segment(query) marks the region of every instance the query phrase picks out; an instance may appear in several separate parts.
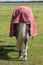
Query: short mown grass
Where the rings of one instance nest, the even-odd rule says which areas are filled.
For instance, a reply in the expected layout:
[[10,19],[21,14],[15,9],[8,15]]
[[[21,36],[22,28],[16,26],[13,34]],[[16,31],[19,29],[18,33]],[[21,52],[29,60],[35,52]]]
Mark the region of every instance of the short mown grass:
[[[0,3],[0,65],[43,65],[43,2],[41,3]],[[29,41],[28,48],[29,46],[28,51],[28,60],[26,61],[22,61],[22,59],[17,59],[18,53],[17,49],[16,48],[16,38],[14,37],[10,38],[9,35],[9,31],[11,19],[13,10],[18,6],[20,6],[23,5],[27,6],[31,8],[34,14],[34,17],[35,19],[38,32],[38,35],[32,39],[32,37],[29,38]]]

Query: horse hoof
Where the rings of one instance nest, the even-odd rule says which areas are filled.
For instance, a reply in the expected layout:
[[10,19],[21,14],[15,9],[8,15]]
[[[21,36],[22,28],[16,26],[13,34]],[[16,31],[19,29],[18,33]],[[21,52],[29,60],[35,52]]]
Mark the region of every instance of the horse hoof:
[[18,56],[18,58],[23,58],[23,56]]
[[27,59],[27,57],[24,57],[23,60],[26,61]]

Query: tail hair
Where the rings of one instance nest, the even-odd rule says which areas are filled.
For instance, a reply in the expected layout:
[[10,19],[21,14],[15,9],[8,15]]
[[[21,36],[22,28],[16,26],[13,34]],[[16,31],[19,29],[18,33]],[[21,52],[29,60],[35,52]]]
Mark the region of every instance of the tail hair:
[[20,23],[19,25],[19,29],[17,41],[17,48],[19,51],[24,49],[25,46],[24,41],[26,29],[26,24],[24,23]]

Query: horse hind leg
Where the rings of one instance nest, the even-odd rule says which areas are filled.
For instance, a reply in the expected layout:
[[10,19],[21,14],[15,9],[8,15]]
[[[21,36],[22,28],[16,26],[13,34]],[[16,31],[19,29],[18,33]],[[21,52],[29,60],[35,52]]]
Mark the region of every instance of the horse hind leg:
[[19,51],[19,52],[18,56],[19,54],[18,58],[22,58],[23,56],[22,55],[22,51]]
[[28,38],[29,36],[27,32],[26,34],[24,42],[25,46],[25,47],[23,51],[24,55],[23,53],[23,60],[27,60],[27,55],[28,43]]
[[23,56],[23,60],[27,60],[27,50],[25,48],[23,52],[24,53]]
[[27,43],[26,45],[27,41],[25,41],[25,47],[23,51],[23,60],[27,60]]

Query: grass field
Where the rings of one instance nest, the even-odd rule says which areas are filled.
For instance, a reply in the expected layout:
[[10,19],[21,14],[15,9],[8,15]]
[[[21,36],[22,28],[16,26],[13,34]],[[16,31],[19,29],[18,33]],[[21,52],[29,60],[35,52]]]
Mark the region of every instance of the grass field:
[[[43,65],[43,2],[41,3],[0,3],[0,65]],[[16,41],[16,38],[15,37],[11,38],[9,36],[9,28],[12,14],[13,9],[14,9],[18,6],[22,5],[29,6],[32,10],[33,11],[36,22],[37,29],[38,31],[38,35],[35,37],[34,37],[33,41],[31,37],[29,39],[29,43],[28,47],[29,45],[28,52],[28,60],[26,61],[22,61],[22,59],[17,59],[18,53],[15,46],[16,44],[15,45]]]

